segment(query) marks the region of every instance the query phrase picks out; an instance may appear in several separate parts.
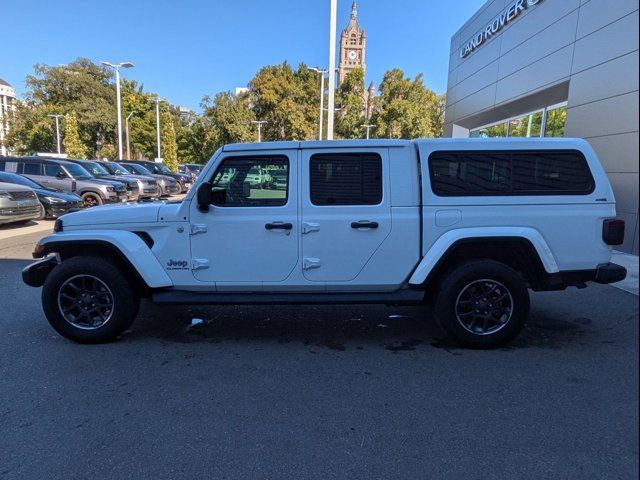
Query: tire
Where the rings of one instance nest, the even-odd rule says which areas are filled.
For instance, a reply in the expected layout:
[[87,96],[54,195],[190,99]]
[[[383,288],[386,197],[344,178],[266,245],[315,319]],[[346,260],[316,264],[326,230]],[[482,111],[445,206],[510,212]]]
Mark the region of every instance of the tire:
[[102,199],[99,194],[89,192],[82,195],[83,204],[86,209],[91,207],[103,205],[104,203]]
[[[47,277],[42,290],[42,301],[44,313],[52,327],[62,336],[79,343],[102,343],[114,341],[131,326],[137,315],[139,307],[139,299],[132,284],[128,281],[123,272],[111,263],[100,257],[81,256],[69,258],[54,268]],[[67,315],[81,317],[83,312],[80,308],[91,309],[94,303],[79,303],[87,307],[76,306],[70,307],[69,294],[73,295],[77,292],[78,284],[83,285],[82,281],[87,284],[86,302],[95,302],[99,305],[108,303],[111,298],[111,308],[103,306],[94,307],[102,311],[93,313],[86,312],[85,322],[76,321],[75,323],[65,317],[62,308],[70,308]],[[94,294],[98,299],[90,300]],[[95,323],[89,325],[89,320]]]
[[40,214],[35,220],[39,221],[44,220],[47,218],[47,214],[45,206],[42,204],[40,205],[41,209],[41,213]]
[[527,320],[530,306],[529,294],[525,282],[518,272],[500,262],[489,260],[480,260],[463,265],[449,272],[439,287],[435,303],[436,316],[443,330],[454,340],[465,347],[490,349],[504,345],[516,337],[522,330]]

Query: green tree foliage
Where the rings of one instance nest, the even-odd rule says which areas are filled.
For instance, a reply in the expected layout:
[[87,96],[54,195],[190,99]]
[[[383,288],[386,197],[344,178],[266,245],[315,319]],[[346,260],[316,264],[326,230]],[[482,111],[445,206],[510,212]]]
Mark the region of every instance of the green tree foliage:
[[55,124],[53,119],[46,115],[58,113],[53,107],[33,108],[26,104],[21,102],[18,105],[12,120],[11,127],[5,141],[6,145],[20,155],[28,154],[38,152],[52,152],[56,151],[56,143]]
[[249,142],[255,140],[254,126],[252,122],[256,118],[254,112],[251,107],[251,97],[247,95],[234,96],[231,92],[223,92],[218,94],[212,99],[205,97],[202,103],[205,118],[209,121],[209,125],[213,127],[213,137],[215,148],[228,143]]
[[318,75],[302,63],[296,71],[286,62],[280,65],[270,66],[262,68],[251,81],[249,86],[254,99],[253,108],[256,118],[267,122],[263,130],[263,140],[301,140],[314,138],[316,134],[318,113],[320,80]]
[[352,139],[355,138],[362,138],[364,131],[362,127],[365,123],[365,109],[366,105],[365,96],[365,84],[364,71],[358,68],[347,74],[343,82],[338,89],[336,93],[336,103],[342,108],[336,114],[335,133],[338,138]]
[[78,122],[76,112],[72,112],[65,115],[64,120],[64,131],[63,144],[65,153],[72,158],[77,158],[81,159],[86,157],[86,148],[80,139],[78,131]]
[[394,69],[385,73],[383,81],[380,86],[380,96],[377,100],[377,106],[372,117],[372,122],[377,127],[374,132],[375,136],[382,138],[405,138],[434,137],[441,136],[443,124],[443,98],[438,96],[431,90],[424,86],[421,74],[417,75],[413,81],[405,76],[401,69]]
[[177,146],[175,125],[174,120],[168,112],[161,115],[161,131],[162,151],[162,155],[164,162],[167,166],[170,169],[174,172],[178,172],[178,167]]

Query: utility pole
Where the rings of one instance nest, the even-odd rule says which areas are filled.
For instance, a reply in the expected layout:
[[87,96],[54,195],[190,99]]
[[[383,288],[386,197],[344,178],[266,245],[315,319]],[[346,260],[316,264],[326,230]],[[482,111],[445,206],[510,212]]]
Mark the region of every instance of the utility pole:
[[334,130],[334,119],[335,97],[335,74],[336,52],[336,40],[337,8],[337,0],[330,0],[330,18],[329,61],[328,108],[327,131],[327,140],[333,140]]
[[104,65],[115,69],[116,77],[117,111],[118,140],[119,159],[123,159],[122,131],[122,124],[121,105],[120,82],[120,68],[130,68],[134,66],[134,64],[130,62],[123,62],[114,64],[104,61],[99,62]]
[[370,130],[376,128],[376,125],[368,124],[366,124],[361,127],[366,129],[366,139],[370,139]]
[[130,118],[138,111],[133,110],[126,118],[125,121],[126,143],[127,159],[131,161],[130,146],[130,137],[129,122]]
[[257,125],[258,142],[262,142],[262,133],[261,135],[262,129],[262,125],[266,124],[268,122],[263,120],[261,121],[252,121],[252,123]]
[[60,136],[59,119],[65,115],[55,114],[51,114],[46,116],[51,117],[55,119],[56,130],[57,144],[57,153],[60,154],[61,152],[61,140]]

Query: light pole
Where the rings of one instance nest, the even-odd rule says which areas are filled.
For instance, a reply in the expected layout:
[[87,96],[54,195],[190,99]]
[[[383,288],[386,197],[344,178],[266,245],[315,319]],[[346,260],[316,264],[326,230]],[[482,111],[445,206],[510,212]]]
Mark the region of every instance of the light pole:
[[263,120],[261,121],[252,121],[252,123],[257,125],[258,138],[258,142],[261,142],[262,140],[262,135],[261,133],[262,129],[262,125],[266,124],[268,122]]
[[370,139],[370,130],[376,128],[376,125],[368,124],[362,125],[363,126],[361,127],[366,129],[366,139]]
[[317,68],[319,67],[312,67],[309,69],[321,75],[320,105],[319,130],[318,140],[322,140],[323,128],[324,106],[325,77],[328,70]]
[[167,101],[156,96],[155,100],[156,104],[156,119],[157,141],[157,157],[156,161],[160,162],[162,158],[161,153],[161,142],[160,119],[160,108],[159,106],[161,102],[165,102]]
[[126,141],[127,159],[131,161],[130,148],[130,137],[129,122],[130,118],[138,111],[133,110],[126,118],[125,121]]
[[122,133],[121,110],[120,85],[120,68],[129,68],[134,67],[134,64],[130,62],[123,62],[114,64],[104,61],[99,62],[104,65],[115,69],[116,75],[116,83],[117,105],[117,114],[118,136],[118,143],[119,159],[123,158]]
[[57,144],[57,153],[60,154],[61,152],[61,141],[60,137],[59,120],[64,115],[56,114],[51,114],[46,116],[51,117],[55,119],[56,130]]
[[329,83],[328,87],[329,91],[328,96],[328,108],[327,131],[327,140],[333,140],[334,129],[335,87],[335,73],[336,51],[336,34],[337,12],[337,0],[330,0],[330,28],[329,51]]

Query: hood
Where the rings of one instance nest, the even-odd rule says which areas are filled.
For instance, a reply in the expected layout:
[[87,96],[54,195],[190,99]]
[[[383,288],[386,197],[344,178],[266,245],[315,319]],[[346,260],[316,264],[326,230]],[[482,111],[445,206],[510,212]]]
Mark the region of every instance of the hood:
[[95,178],[104,180],[108,180],[123,183],[126,185],[133,186],[137,184],[134,180],[125,178],[123,176],[113,175],[99,175],[101,176]]
[[104,180],[99,178],[93,177],[94,178],[87,179],[82,181],[86,181],[100,184],[105,185],[116,187],[120,185],[124,185],[123,183],[118,181],[112,180]]
[[81,197],[75,194],[66,192],[65,193],[57,191],[44,188],[40,188],[36,189],[34,187],[34,190],[39,197],[50,197],[62,199],[68,202],[78,202],[82,201]]
[[176,180],[170,176],[164,175],[154,174],[153,177],[160,180],[164,180],[167,184],[172,185],[176,183]]
[[133,203],[127,204],[107,205],[91,208],[81,211],[68,214],[62,217],[64,226],[69,226],[134,223],[147,223],[156,222],[158,218],[158,212],[162,204],[157,201],[152,203]]
[[32,189],[26,186],[10,183],[0,182],[0,190],[9,191],[32,191]]

